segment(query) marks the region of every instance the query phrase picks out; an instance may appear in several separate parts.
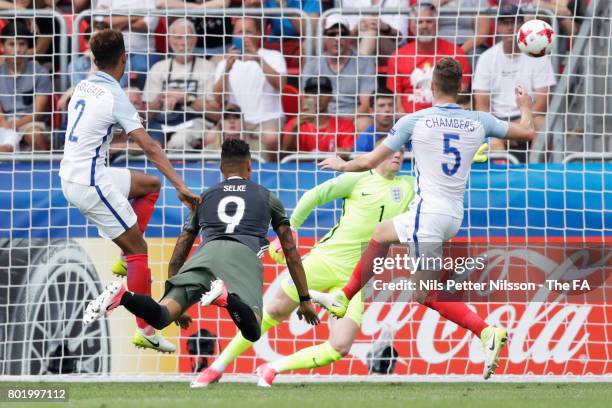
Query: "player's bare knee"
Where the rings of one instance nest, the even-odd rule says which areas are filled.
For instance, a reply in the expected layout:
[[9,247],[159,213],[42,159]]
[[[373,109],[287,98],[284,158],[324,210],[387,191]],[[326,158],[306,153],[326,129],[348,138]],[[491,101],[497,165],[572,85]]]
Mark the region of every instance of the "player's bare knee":
[[278,133],[279,132],[264,132],[261,137],[261,149],[265,152],[264,155],[267,161],[278,161],[278,153],[280,149],[279,144],[280,139]]
[[161,188],[161,182],[159,178],[160,177],[149,175],[149,184],[149,193],[156,193],[160,192]]
[[268,315],[275,320],[279,322],[284,320],[297,308],[297,303],[292,300],[285,292],[282,288],[275,295],[273,299],[265,305],[265,309]]
[[141,253],[146,254],[148,253],[148,245],[144,239],[143,237],[138,243],[137,246],[137,253]]
[[148,246],[141,233],[139,232],[137,223],[132,228],[119,238],[119,241],[116,241],[123,251],[125,255],[144,254],[148,254]]
[[262,135],[261,139],[261,143],[264,149],[267,150],[278,150],[279,148],[279,136],[277,132],[264,132]]
[[330,345],[343,357],[347,355],[350,351],[352,344],[352,342],[345,339],[336,339],[332,337],[329,341]]
[[144,254],[148,253],[148,246],[141,234],[139,239],[134,240],[133,244],[133,248],[134,254]]
[[278,302],[273,301],[266,305],[265,310],[270,317],[278,322],[285,320],[291,312],[287,312],[283,306],[283,305]]

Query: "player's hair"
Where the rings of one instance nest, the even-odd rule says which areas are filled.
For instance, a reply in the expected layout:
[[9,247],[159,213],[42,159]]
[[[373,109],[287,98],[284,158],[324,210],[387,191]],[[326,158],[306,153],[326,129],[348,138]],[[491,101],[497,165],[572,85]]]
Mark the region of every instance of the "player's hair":
[[25,21],[20,19],[10,20],[2,30],[1,42],[3,43],[11,38],[17,40],[25,40],[28,42],[28,46],[31,47],[33,40],[33,33],[29,30]]
[[123,35],[120,31],[113,29],[105,29],[94,34],[90,41],[90,46],[92,54],[93,54],[96,66],[100,69],[114,68],[118,63],[120,58],[125,52],[125,47]]
[[445,57],[438,61],[435,66],[432,79],[438,91],[446,95],[458,95],[461,86],[462,70],[460,63],[456,60],[450,57]]
[[238,139],[228,139],[223,142],[221,149],[221,161],[222,165],[233,165],[240,164],[250,159],[250,149],[248,144],[244,140]]

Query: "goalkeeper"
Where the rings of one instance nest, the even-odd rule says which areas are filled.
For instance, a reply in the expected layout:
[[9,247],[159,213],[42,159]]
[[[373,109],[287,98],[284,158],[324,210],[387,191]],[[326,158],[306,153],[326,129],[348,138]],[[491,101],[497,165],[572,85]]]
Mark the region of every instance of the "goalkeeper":
[[[404,151],[399,151],[372,171],[363,173],[348,173],[326,182],[306,192],[298,202],[290,220],[291,227],[297,231],[314,208],[337,199],[343,198],[342,215],[338,222],[315,246],[304,258],[303,263],[309,288],[319,291],[326,291],[342,287],[348,280],[362,253],[362,247],[370,239],[375,227],[380,221],[389,219],[405,211],[414,195],[414,178],[410,176],[395,176],[402,166]],[[349,352],[360,325],[364,306],[360,296],[355,296],[349,305],[347,313],[342,319],[329,319],[330,335],[328,341],[302,350],[269,364],[265,364],[257,369],[260,386],[270,386],[276,375],[284,371],[320,367],[333,363]],[[291,279],[287,278],[282,282],[282,286],[272,301],[264,306],[261,335],[288,317],[298,305],[299,297]],[[238,333],[210,367],[203,371],[197,381],[203,384],[208,384],[219,380],[227,366],[253,344]],[[270,246],[270,252],[273,258],[282,258],[282,253],[276,253],[274,241]]]
[[[414,196],[415,179],[411,176],[397,176],[404,159],[403,149],[384,161],[374,170],[361,173],[347,173],[326,182],[308,191],[300,198],[290,220],[291,227],[297,231],[315,207],[343,198],[342,216],[337,223],[313,248],[304,258],[303,263],[309,288],[318,291],[328,291],[342,287],[348,280],[362,253],[363,247],[369,240],[377,223],[405,212]],[[364,306],[361,295],[351,299],[344,318],[329,320],[330,334],[326,342],[300,350],[293,354],[258,367],[259,386],[269,387],[278,373],[291,370],[308,369],[325,366],[340,359],[349,352],[360,327]],[[261,331],[262,335],[291,315],[299,303],[299,297],[291,279],[287,277],[271,302],[264,306]],[[254,344],[238,333],[210,366],[201,372],[196,381],[201,387],[219,381],[228,365]],[[277,251],[278,245],[270,244],[270,254],[273,259],[284,263],[283,255]],[[489,146],[484,143],[473,161],[486,161],[483,151]]]

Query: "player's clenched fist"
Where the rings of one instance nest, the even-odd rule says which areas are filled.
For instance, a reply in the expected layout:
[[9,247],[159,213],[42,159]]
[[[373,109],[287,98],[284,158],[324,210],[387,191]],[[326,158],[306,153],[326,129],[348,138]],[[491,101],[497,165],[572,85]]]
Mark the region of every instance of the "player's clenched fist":
[[175,324],[183,329],[187,329],[190,325],[192,323],[192,319],[189,314],[185,313],[184,313],[175,320]]
[[518,86],[515,90],[516,101],[517,105],[520,109],[531,109],[533,105],[533,100],[531,96],[520,86]]

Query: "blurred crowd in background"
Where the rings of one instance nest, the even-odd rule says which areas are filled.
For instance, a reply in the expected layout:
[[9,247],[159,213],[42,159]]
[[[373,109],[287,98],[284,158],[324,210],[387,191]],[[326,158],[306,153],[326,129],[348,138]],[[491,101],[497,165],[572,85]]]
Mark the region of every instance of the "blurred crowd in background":
[[[243,138],[263,161],[277,161],[294,154],[338,153],[347,155],[372,150],[377,139],[384,137],[399,117],[432,106],[431,77],[436,60],[451,55],[461,63],[465,75],[459,103],[463,108],[490,112],[500,119],[514,121],[520,117],[514,98],[514,88],[520,84],[533,94],[537,129],[543,128],[551,94],[563,66],[555,66],[549,56],[534,58],[521,54],[516,46],[516,33],[523,22],[536,16],[558,26],[556,53],[568,52],[581,23],[589,1],[546,0],[520,1],[458,0],[419,1],[401,0],[206,0],[139,0],[55,1],[51,0],[0,0],[0,152],[61,150],[72,88],[97,70],[88,49],[88,38],[99,29],[112,28],[123,31],[128,57],[127,72],[120,81],[153,138],[170,152],[218,152],[224,139]],[[68,40],[78,43],[79,54],[71,54],[67,70],[61,70],[59,43],[60,31],[56,20],[48,15],[20,16],[26,9],[59,11],[70,26],[80,11],[92,10]],[[491,150],[508,151],[523,162],[531,144],[512,144],[492,139]],[[138,153],[125,134],[117,128],[112,146],[114,154]],[[378,12],[322,14],[332,8],[345,10],[372,7]],[[195,16],[194,10],[224,10],[228,15]],[[296,13],[274,14],[276,9],[301,9],[308,19]],[[62,89],[58,77],[67,76],[68,89]],[[313,56],[306,53],[308,40],[314,48]],[[249,8],[259,13],[232,12]]]

